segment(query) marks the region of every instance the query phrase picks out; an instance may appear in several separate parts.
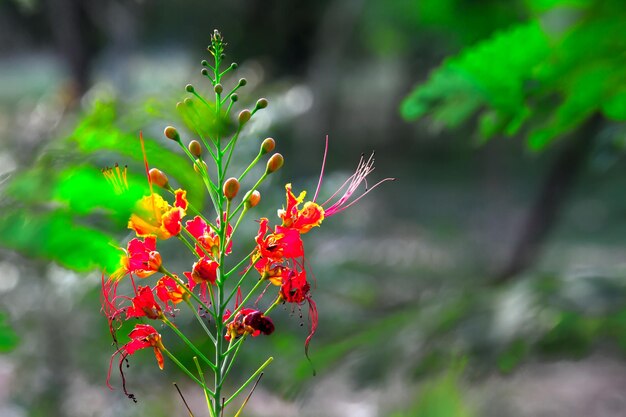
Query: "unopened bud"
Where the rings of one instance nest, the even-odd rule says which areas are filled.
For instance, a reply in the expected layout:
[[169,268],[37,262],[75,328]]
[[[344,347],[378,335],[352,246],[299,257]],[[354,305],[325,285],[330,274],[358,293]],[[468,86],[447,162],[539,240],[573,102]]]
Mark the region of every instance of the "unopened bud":
[[238,95],[235,93],[234,92],[231,96],[231,101],[233,102],[237,102],[238,100]]
[[238,83],[239,86],[245,86],[247,84],[247,80],[245,78],[241,78]]
[[193,86],[194,85],[188,84],[187,84],[185,88],[185,90],[189,93],[193,93],[195,90]]
[[208,76],[209,74],[209,72],[207,68],[203,68],[201,71],[201,74],[205,76]]
[[202,60],[201,63],[202,66],[207,67],[209,66],[209,64],[207,60]]
[[258,109],[262,109],[266,108],[268,104],[268,100],[265,98],[260,98],[256,103],[256,108]]
[[236,196],[238,192],[240,187],[240,183],[239,182],[236,178],[232,177],[231,177],[224,182],[223,189],[224,196],[229,200],[231,200]]
[[281,168],[284,162],[284,160],[283,156],[279,153],[275,153],[267,162],[266,173],[272,173],[276,171]]
[[249,121],[251,117],[251,113],[248,109],[244,109],[239,113],[238,118],[239,123],[242,125],[248,122]]
[[262,142],[260,151],[261,155],[264,155],[274,150],[275,146],[275,140],[272,138],[267,138]]
[[223,86],[219,83],[215,85],[214,88],[215,93],[220,94],[221,94],[223,90]]
[[230,68],[234,70],[238,68],[238,64],[234,62],[232,64],[231,62]]
[[188,148],[191,154],[197,158],[200,158],[202,154],[202,148],[199,142],[195,140],[193,140],[188,144]]
[[193,100],[190,98],[188,97],[183,100],[183,102],[184,104],[189,107],[193,106]]
[[149,178],[151,183],[156,185],[162,188],[168,188],[168,179],[166,175],[160,170],[156,168],[152,168],[149,172]]
[[246,208],[250,208],[254,207],[259,204],[261,197],[259,191],[255,190],[246,194],[245,203]]
[[200,169],[198,166],[199,163],[203,165],[203,168],[204,172],[207,172],[208,168],[207,163],[201,160],[197,160],[194,164],[194,168],[195,172],[201,174]]
[[167,138],[172,140],[178,142],[180,141],[180,137],[178,132],[176,128],[172,126],[167,126],[164,130],[164,134]]

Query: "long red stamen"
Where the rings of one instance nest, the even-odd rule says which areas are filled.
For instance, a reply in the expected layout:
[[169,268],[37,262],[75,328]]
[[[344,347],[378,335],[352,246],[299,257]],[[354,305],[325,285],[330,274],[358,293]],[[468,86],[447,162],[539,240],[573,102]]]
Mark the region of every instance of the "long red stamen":
[[325,148],[320,174],[317,187],[312,201],[315,202],[316,200],[321,187],[324,172],[328,149],[329,139],[328,135],[326,135]]

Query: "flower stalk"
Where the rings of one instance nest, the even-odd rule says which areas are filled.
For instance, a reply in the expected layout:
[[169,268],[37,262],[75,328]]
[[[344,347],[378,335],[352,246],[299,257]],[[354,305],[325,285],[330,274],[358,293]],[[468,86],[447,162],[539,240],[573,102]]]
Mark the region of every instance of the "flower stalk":
[[[139,200],[127,226],[137,234],[123,250],[119,269],[102,281],[102,307],[117,349],[111,359],[110,370],[117,357],[124,391],[135,402],[135,396],[127,391],[123,365],[128,357],[145,348],[152,349],[160,369],[164,369],[164,355],[204,390],[209,416],[240,415],[273,357],[269,358],[238,387],[232,387],[227,378],[235,365],[242,347],[260,335],[269,336],[275,331],[274,322],[269,316],[280,303],[291,304],[295,309],[308,304],[311,327],[304,344],[307,357],[309,344],[318,324],[317,310],[305,269],[303,236],[327,218],[348,208],[384,180],[354,197],[365,178],[373,169],[373,158],[361,160],[356,171],[329,201],[342,191],[343,195],[326,209],[315,202],[320,190],[328,145],[327,139],[320,177],[313,201],[304,201],[306,193],[293,194],[291,184],[286,185],[286,202],[278,212],[279,223],[271,227],[268,218],[258,218],[259,232],[252,240],[255,247],[238,261],[231,262],[233,237],[240,224],[260,202],[261,196],[257,190],[268,176],[283,167],[284,159],[280,152],[268,156],[264,173],[253,182],[247,178],[252,168],[275,149],[276,141],[270,137],[262,141],[258,153],[242,172],[228,176],[239,138],[246,133],[245,125],[254,121],[255,114],[268,106],[268,100],[260,97],[252,111],[243,108],[236,117],[237,129],[229,138],[222,124],[238,100],[237,92],[248,83],[242,78],[231,91],[224,94],[222,78],[238,67],[233,63],[222,71],[225,43],[221,34],[215,30],[208,50],[213,57],[213,62],[202,61],[202,74],[211,81],[214,98],[208,101],[193,85],[185,87],[190,96],[177,106],[199,139],[184,145],[178,130],[170,125],[164,129],[165,137],[178,143],[205,185],[214,210],[212,214],[204,213],[189,204],[184,190],[172,188],[167,175],[157,168],[150,169],[144,152],[144,160],[151,194]],[[159,242],[176,236],[190,254],[187,271],[170,272],[158,249]],[[181,306],[190,311],[213,348],[213,358],[196,345],[175,322],[177,315],[185,313],[176,306]],[[195,370],[189,369],[164,346],[171,334],[177,335],[193,356]],[[134,318],[140,321],[129,335],[130,341],[120,347],[116,333],[120,322]],[[224,410],[254,381],[254,386],[235,413]],[[118,283],[127,276],[131,279],[133,295],[118,294]],[[258,310],[256,306],[267,293],[272,301],[265,311]],[[149,321],[163,322],[166,335],[161,336]],[[244,180],[253,184],[244,195],[239,191]],[[173,201],[167,201],[154,188],[169,192]],[[113,181],[115,192],[124,192],[121,181]],[[153,287],[150,283],[153,275],[163,275]],[[211,176],[203,155],[214,165]],[[200,124],[203,120],[209,120],[209,129]],[[253,306],[248,305],[254,296],[258,296]],[[135,285],[135,277],[142,280],[141,285]],[[112,177],[111,171],[105,171],[106,177]],[[230,222],[237,216],[234,226]]]

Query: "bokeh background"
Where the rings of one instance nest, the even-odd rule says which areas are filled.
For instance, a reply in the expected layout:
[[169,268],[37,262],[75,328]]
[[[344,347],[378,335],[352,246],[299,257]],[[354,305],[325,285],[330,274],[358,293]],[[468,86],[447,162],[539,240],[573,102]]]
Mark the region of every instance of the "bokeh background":
[[[315,189],[326,134],[331,140],[323,195],[330,195],[355,166],[361,153],[377,152],[374,178],[397,177],[306,237],[307,256],[318,284],[313,292],[320,311],[320,328],[310,346],[316,377],[302,352],[308,324],[296,311],[276,310],[277,333],[245,345],[240,380],[270,354],[276,357],[247,408],[245,416],[455,417],[626,416],[626,209],[624,148],[626,137],[626,7],[621,0],[355,0],[329,1],[1,0],[0,7],[0,415],[5,417],[48,416],[185,416],[185,410],[170,382],[178,381],[196,415],[202,415],[202,394],[171,366],[160,373],[149,353],[134,356],[127,381],[139,400],[137,405],[104,385],[112,349],[105,318],[99,313],[100,268],[111,260],[107,242],[128,240],[123,218],[105,218],[93,207],[105,203],[91,187],[98,168],[118,162],[141,180],[142,168],[137,139],[140,129],[147,138],[149,160],[194,190],[193,171],[160,134],[165,126],[183,124],[175,109],[189,81],[205,92],[210,88],[199,73],[211,32],[218,27],[228,43],[227,58],[240,64],[230,83],[246,76],[240,109],[266,96],[271,104],[248,125],[239,166],[245,166],[263,137],[274,136],[287,164],[263,189],[263,201],[255,216],[271,216],[283,203],[282,183],[292,182],[295,189]],[[173,244],[162,249],[173,270],[186,268],[182,249]],[[199,329],[181,319],[180,326],[199,341]],[[241,235],[255,233],[256,223],[249,217]],[[183,356],[182,345],[170,348]]]

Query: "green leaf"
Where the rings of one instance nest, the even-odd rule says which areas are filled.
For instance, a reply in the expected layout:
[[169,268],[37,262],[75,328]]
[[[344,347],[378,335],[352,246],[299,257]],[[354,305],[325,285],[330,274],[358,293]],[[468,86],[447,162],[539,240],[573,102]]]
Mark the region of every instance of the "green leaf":
[[510,373],[527,357],[528,353],[528,348],[527,343],[522,340],[516,340],[498,357],[497,361],[498,367],[502,373]]
[[449,59],[438,69],[433,72],[428,82],[416,88],[401,104],[401,113],[406,119],[413,120],[430,112],[434,113],[436,119],[454,127],[468,119],[480,107],[487,105],[512,117],[524,118],[529,112],[525,104],[526,81],[531,75],[537,64],[549,55],[549,40],[540,27],[538,21],[533,21],[500,33],[486,41],[467,49],[461,55]]
[[[614,94],[605,101],[602,106],[602,111],[605,116],[609,119],[617,121],[626,121],[626,88],[622,88],[617,90]],[[625,83],[622,85],[626,85],[626,81]]]
[[1,312],[0,313],[0,352],[4,353],[13,350],[19,342],[19,338],[13,329],[12,329],[7,322],[7,315]]
[[409,412],[399,412],[392,415],[395,417],[469,417],[473,415],[469,408],[465,403],[459,381],[459,371],[451,370],[444,375],[423,385],[421,388],[418,399]]
[[626,120],[626,54],[626,34],[623,30],[626,14],[623,2],[615,0],[596,1],[556,0],[527,0],[528,6],[537,13],[546,13],[530,21],[513,26],[445,60],[441,66],[433,71],[428,81],[416,87],[401,104],[401,113],[409,121],[429,114],[436,121],[450,128],[458,127],[479,112],[478,131],[485,140],[497,134],[514,135],[522,131],[527,132],[528,145],[533,150],[542,150],[556,139],[577,129],[592,115],[601,112],[608,118],[619,121]]
[[[76,150],[90,155],[98,151],[112,151],[137,161],[143,161],[143,155],[139,138],[139,131],[132,133],[125,132],[115,125],[116,115],[115,106],[111,103],[99,103],[91,114],[86,117],[77,128],[70,138],[71,142],[75,144]],[[144,134],[146,155],[150,166],[157,167],[166,173],[170,179],[176,179],[181,187],[187,190],[189,199],[195,207],[201,210],[206,190],[200,176],[195,173],[191,161],[184,156],[160,144],[169,142],[173,147],[175,143],[164,139],[160,141],[153,140]]]
[[120,251],[112,237],[104,233],[89,227],[80,225],[73,216],[66,212],[61,211],[45,212],[34,212],[14,209],[5,211],[0,219],[0,244],[5,247],[11,248],[19,251],[27,256],[52,260],[67,268],[82,272],[90,271],[97,268],[113,271],[119,267]]

